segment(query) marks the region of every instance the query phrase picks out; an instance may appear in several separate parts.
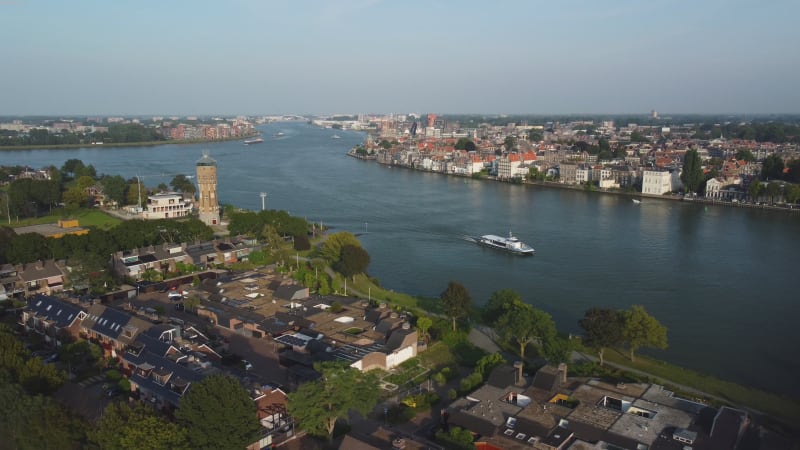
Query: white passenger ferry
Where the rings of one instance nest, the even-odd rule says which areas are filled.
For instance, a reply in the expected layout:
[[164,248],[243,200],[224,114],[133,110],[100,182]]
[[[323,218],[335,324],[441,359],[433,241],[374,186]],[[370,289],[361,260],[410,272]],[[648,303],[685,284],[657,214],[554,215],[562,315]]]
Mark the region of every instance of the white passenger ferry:
[[533,255],[535,252],[534,248],[520,241],[510,232],[508,237],[503,237],[495,235],[485,235],[472,238],[475,242],[481,245],[507,251],[519,255]]

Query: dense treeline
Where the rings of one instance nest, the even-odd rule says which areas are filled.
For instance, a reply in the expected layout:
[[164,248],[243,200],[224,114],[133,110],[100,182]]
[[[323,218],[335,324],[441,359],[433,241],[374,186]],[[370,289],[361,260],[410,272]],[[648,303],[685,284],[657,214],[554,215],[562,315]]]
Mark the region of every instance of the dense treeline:
[[240,212],[233,212],[228,215],[230,220],[228,228],[231,235],[238,235],[261,236],[266,225],[274,228],[280,236],[305,236],[308,234],[309,226],[308,222],[302,218],[290,216],[288,212],[280,210],[263,210],[265,211],[255,212],[246,211]]
[[151,245],[159,245],[167,242],[172,243],[193,242],[197,240],[209,240],[213,238],[213,230],[196,218],[184,221],[160,220],[151,221],[139,220],[125,221],[109,231],[95,230],[85,235],[68,235],[58,239],[49,239],[34,233],[17,235],[10,229],[6,228],[0,231],[0,263],[26,263],[39,260],[76,258],[95,261],[107,264],[112,253]]
[[153,128],[146,127],[140,124],[113,124],[108,126],[108,131],[89,133],[75,133],[67,131],[59,133],[51,133],[45,129],[32,129],[26,133],[9,130],[0,130],[0,146],[30,146],[53,145],[66,145],[85,144],[94,142],[115,143],[127,143],[161,141],[167,139]]
[[[121,205],[146,205],[147,197],[153,190],[139,184],[136,178],[126,180],[118,175],[98,175],[93,165],[85,165],[80,159],[71,159],[66,161],[60,169],[53,166],[44,169],[50,179],[18,178],[20,174],[31,169],[22,166],[0,167],[0,180],[14,179],[7,188],[8,195],[0,196],[0,204],[3,216],[10,212],[11,217],[21,218],[38,216],[40,212],[50,210],[55,207],[63,206],[68,210],[93,206],[94,198],[89,195],[88,188],[97,186],[101,187],[106,200]],[[170,186],[176,191],[192,194],[196,191],[195,185],[184,175],[176,175],[168,186],[162,183],[155,189],[163,191],[169,190]]]
[[753,122],[744,124],[738,123],[730,123],[720,126],[709,123],[702,124],[695,129],[695,133],[693,137],[701,139],[713,139],[721,137],[728,139],[734,139],[753,140],[759,142],[788,143],[800,143],[800,126],[792,123],[768,122]]

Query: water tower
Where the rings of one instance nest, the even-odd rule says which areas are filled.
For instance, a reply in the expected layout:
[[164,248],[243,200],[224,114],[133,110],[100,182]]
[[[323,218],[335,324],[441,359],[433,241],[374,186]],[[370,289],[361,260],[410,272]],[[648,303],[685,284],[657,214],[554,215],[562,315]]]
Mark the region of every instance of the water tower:
[[197,174],[198,192],[199,196],[198,201],[199,219],[207,225],[216,225],[219,223],[220,213],[219,203],[217,193],[217,168],[216,161],[210,158],[208,151],[203,151],[203,157],[196,162]]

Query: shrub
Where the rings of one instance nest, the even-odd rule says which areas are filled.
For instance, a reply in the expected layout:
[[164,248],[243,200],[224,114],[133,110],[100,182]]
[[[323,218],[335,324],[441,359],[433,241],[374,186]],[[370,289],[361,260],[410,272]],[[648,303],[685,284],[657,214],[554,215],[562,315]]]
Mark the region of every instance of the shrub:
[[311,245],[308,236],[304,234],[294,235],[294,249],[298,251],[305,251],[311,249]]
[[121,373],[119,371],[115,370],[110,370],[106,373],[106,377],[108,381],[115,382],[119,381],[122,377]]
[[334,301],[331,305],[329,309],[330,312],[335,314],[340,312],[344,309],[341,303],[337,301]]
[[445,376],[440,372],[433,375],[432,378],[434,382],[441,386],[446,384],[447,380]]
[[456,390],[451,388],[452,389],[449,389],[447,393],[449,401],[450,400],[455,400],[458,396]]

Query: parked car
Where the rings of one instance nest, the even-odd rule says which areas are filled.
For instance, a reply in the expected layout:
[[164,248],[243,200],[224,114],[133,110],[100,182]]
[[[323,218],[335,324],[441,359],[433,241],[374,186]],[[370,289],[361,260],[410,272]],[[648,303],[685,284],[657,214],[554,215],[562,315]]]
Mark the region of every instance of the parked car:
[[249,361],[245,360],[242,360],[243,366],[244,364],[244,369],[248,371],[252,369],[252,365]]
[[170,291],[168,294],[168,299],[172,301],[176,301],[181,300],[183,299],[183,295],[181,292],[175,291]]

